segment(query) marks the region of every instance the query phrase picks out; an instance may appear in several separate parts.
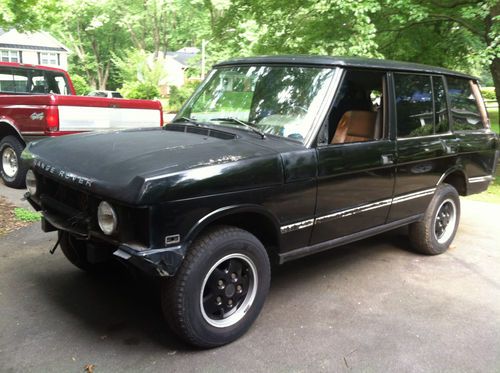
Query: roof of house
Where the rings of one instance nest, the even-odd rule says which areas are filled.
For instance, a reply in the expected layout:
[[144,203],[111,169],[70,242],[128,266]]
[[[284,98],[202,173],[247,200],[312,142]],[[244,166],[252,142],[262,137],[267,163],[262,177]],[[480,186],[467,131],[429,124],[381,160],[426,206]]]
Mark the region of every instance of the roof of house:
[[6,31],[0,29],[0,48],[22,49],[29,50],[42,50],[53,51],[70,52],[69,48],[64,45],[47,32],[43,31],[20,33],[13,29]]
[[245,58],[238,58],[218,63],[213,67],[218,67],[236,65],[260,65],[264,64],[291,65],[302,65],[333,66],[376,69],[400,71],[405,71],[460,76],[468,78],[478,79],[467,74],[462,73],[439,67],[432,66],[408,62],[404,62],[388,60],[353,57],[306,56],[302,55],[290,55],[288,56],[261,56]]
[[190,53],[177,51],[175,52],[167,52],[167,56],[169,56],[184,66],[187,67],[189,66],[189,61],[197,55],[199,53]]

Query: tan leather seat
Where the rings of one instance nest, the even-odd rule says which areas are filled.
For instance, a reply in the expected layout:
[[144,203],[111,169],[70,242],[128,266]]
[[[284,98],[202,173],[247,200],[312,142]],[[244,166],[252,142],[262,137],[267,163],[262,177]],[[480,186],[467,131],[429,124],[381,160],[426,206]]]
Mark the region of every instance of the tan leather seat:
[[339,122],[334,136],[331,143],[334,144],[375,140],[375,126],[377,113],[370,111],[346,111],[343,115]]

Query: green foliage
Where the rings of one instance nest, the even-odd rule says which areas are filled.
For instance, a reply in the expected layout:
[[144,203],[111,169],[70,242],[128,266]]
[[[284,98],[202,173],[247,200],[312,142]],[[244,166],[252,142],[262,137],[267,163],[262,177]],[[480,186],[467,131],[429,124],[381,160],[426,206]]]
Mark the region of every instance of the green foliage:
[[153,55],[141,50],[137,50],[131,49],[125,53],[125,56],[121,58],[116,56],[113,60],[114,63],[122,80],[129,83],[135,81],[157,86],[165,85],[167,81],[167,73],[165,67],[165,60],[162,54],[155,59]]
[[494,87],[482,87],[481,90],[482,95],[485,100],[496,100],[495,89]]
[[20,32],[26,30],[30,31],[39,29],[47,26],[55,22],[58,17],[60,9],[60,3],[56,0],[0,0],[0,28],[6,29],[15,28]]
[[14,208],[14,213],[17,219],[24,222],[35,222],[40,220],[42,215],[38,212],[31,211],[23,208]]
[[87,95],[91,90],[90,85],[86,82],[85,78],[77,74],[72,74],[71,77],[72,82],[77,95]]
[[157,86],[151,83],[145,82],[134,81],[134,82],[125,83],[121,89],[119,90],[122,95],[126,98],[135,99],[154,99],[160,96],[159,90]]
[[192,94],[195,90],[199,84],[199,82],[190,82],[181,87],[169,86],[170,92],[168,103],[168,111],[175,112],[179,110],[185,102]]

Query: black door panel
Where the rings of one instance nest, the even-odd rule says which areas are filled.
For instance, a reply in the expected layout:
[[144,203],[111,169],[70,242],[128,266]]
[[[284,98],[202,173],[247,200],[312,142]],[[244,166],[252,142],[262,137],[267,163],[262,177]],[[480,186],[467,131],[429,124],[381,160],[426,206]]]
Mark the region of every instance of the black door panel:
[[394,164],[385,162],[384,157],[395,157],[395,146],[393,141],[387,140],[376,141],[337,145],[332,145],[318,149],[318,187],[316,217],[316,223],[314,227],[311,244],[322,242],[385,223],[391,202],[394,183]]

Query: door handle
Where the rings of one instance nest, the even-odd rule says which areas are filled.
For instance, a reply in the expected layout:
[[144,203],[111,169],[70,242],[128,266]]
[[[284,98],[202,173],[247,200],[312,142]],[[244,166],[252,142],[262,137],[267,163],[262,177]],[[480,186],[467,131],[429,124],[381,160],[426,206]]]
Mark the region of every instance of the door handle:
[[381,155],[381,160],[383,165],[389,165],[394,163],[394,155],[392,154],[383,154],[385,155]]
[[458,148],[457,144],[448,144],[445,140],[441,140],[441,143],[445,154],[453,154],[457,153],[458,149]]

